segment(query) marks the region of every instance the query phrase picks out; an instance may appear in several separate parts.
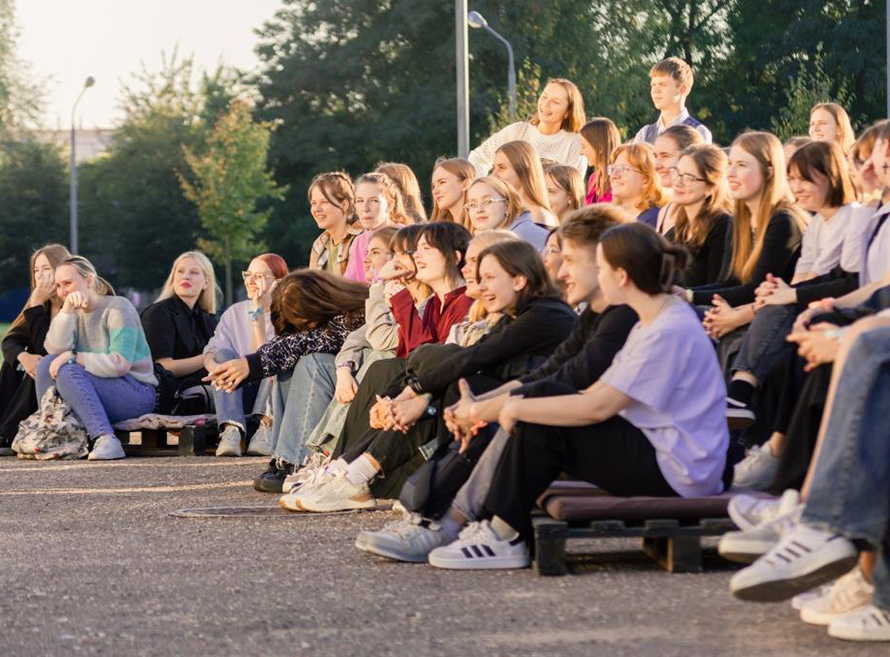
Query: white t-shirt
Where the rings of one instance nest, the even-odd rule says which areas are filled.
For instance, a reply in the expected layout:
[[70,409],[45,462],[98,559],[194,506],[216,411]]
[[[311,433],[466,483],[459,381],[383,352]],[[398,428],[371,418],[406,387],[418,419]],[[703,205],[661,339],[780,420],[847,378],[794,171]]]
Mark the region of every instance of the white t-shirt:
[[877,228],[880,217],[890,211],[890,203],[882,205],[870,218],[864,232],[862,241],[863,265],[860,272],[860,286],[880,280],[890,269],[890,216],[884,222],[868,249],[868,241]]
[[561,130],[552,135],[542,135],[535,126],[529,122],[518,122],[507,126],[490,137],[469,153],[468,159],[476,167],[479,178],[488,175],[492,168],[496,150],[509,141],[525,141],[532,146],[540,158],[577,168],[583,177],[587,168],[587,162],[582,153],[581,136],[577,133],[571,133]]
[[692,308],[680,299],[670,297],[656,319],[648,326],[635,325],[610,367],[601,377],[602,382],[619,390],[634,401],[619,414],[645,434],[656,451],[657,461],[665,479],[677,493],[684,497],[717,495],[723,491],[722,477],[724,470],[729,438],[726,416],[726,388],[713,345]]
[[847,272],[860,272],[862,268],[862,261],[867,228],[874,213],[875,208],[871,206],[863,206],[857,203],[853,203],[849,216],[846,220],[848,224],[841,255],[840,264],[843,270]]
[[[847,253],[847,264],[855,265],[855,269],[844,269],[848,271],[858,271],[858,258],[854,259],[853,254],[862,251],[854,246],[861,243],[863,229],[873,210],[867,209],[863,214],[862,207],[857,203],[851,203],[840,207],[830,220],[826,220],[822,214],[816,214],[810,221],[802,238],[801,255],[796,264],[795,275],[813,272],[820,276],[828,273],[843,260],[842,254]],[[852,240],[846,248],[848,234]],[[853,235],[858,229],[858,236]]]

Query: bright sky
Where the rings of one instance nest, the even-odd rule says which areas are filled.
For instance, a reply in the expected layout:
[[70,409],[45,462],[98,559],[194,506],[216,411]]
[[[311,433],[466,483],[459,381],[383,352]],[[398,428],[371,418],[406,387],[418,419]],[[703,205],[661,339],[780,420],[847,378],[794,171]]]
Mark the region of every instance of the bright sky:
[[253,51],[256,41],[255,30],[281,6],[282,0],[17,0],[16,7],[19,30],[19,57],[31,63],[34,73],[41,78],[49,78],[45,125],[50,128],[69,128],[71,107],[87,76],[96,77],[96,85],[85,94],[78,107],[78,127],[111,127],[118,116],[118,103],[121,80],[129,80],[143,60],[150,70],[159,70],[162,50],[169,54],[178,43],[180,56],[194,55],[196,67],[213,69],[220,58],[226,64],[252,71],[258,63]]

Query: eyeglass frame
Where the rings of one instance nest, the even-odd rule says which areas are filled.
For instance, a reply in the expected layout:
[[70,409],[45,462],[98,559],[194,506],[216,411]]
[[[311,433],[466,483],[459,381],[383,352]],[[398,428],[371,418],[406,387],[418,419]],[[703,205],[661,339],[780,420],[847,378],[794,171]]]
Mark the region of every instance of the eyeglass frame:
[[683,187],[690,185],[694,182],[703,182],[708,183],[707,179],[694,176],[688,173],[679,173],[678,167],[674,166],[668,169],[672,183],[680,182]]
[[606,167],[607,175],[611,177],[622,177],[626,172],[631,171],[638,173],[638,174],[643,175],[642,171],[626,164],[617,165],[615,164],[611,164]]
[[508,199],[501,197],[496,198],[486,198],[478,202],[467,202],[464,207],[468,213],[478,210],[483,210],[495,203],[506,203]]

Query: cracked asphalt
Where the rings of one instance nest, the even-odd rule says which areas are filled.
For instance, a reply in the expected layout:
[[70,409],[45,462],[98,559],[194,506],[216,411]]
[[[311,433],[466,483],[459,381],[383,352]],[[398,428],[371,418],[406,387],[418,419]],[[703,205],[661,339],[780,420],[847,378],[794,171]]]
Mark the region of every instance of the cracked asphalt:
[[701,575],[669,575],[649,561],[631,540],[570,542],[572,574],[558,578],[538,578],[531,572],[445,572],[423,565],[399,564],[357,551],[352,544],[359,530],[380,527],[395,517],[389,510],[330,516],[298,516],[281,512],[227,518],[182,518],[169,515],[179,509],[228,506],[274,507],[276,498],[252,491],[249,481],[265,467],[263,458],[131,458],[112,463],[72,462],[35,463],[0,457],[0,657],[74,655],[178,656],[183,655],[376,655],[446,656],[489,655],[727,656],[790,657],[875,655],[882,647],[847,643],[828,638],[823,629],[802,624],[788,604],[758,605],[738,602],[728,594],[728,581],[735,569],[710,550]]

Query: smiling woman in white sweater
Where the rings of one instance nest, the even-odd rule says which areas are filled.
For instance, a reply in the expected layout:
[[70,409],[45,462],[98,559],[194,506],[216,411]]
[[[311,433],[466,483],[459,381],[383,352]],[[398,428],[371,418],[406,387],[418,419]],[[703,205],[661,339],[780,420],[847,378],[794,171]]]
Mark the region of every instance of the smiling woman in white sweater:
[[535,116],[529,120],[511,124],[491,136],[469,154],[468,159],[476,167],[479,178],[486,175],[492,170],[495,154],[502,145],[512,141],[525,141],[532,145],[539,157],[544,160],[577,168],[583,176],[587,168],[587,162],[582,153],[582,142],[579,131],[585,122],[583,99],[577,86],[569,80],[557,78],[549,81],[539,97]]

